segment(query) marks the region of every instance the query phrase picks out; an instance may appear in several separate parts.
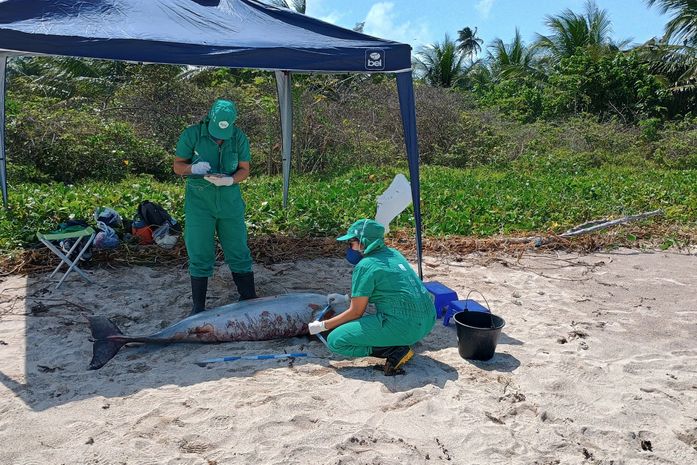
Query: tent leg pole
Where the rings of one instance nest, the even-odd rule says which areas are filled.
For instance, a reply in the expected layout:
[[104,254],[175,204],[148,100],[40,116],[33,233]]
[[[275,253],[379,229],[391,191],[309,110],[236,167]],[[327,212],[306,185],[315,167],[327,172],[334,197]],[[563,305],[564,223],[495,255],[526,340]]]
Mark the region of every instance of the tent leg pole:
[[415,100],[413,86],[412,74],[411,71],[397,74],[397,82],[404,135],[410,174],[410,180],[415,221],[417,263],[419,276],[423,281],[423,276],[422,263],[423,259],[422,252],[422,225],[420,197],[420,188],[419,155],[416,123]]
[[282,137],[282,156],[283,178],[283,209],[287,208],[289,191],[291,163],[292,135],[293,121],[291,73],[287,71],[275,71],[278,95]]
[[8,54],[0,54],[0,187],[2,191],[3,208],[8,209],[8,203],[7,176],[6,163],[5,130],[5,110],[6,88],[6,74]]

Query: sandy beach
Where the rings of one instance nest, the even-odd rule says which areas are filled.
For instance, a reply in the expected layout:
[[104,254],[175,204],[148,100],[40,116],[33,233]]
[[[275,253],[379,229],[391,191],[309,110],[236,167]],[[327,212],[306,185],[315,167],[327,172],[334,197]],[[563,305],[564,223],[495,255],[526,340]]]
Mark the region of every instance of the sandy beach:
[[[455,328],[438,322],[430,335],[414,348],[417,353],[403,376],[386,377],[372,368],[377,359],[342,360],[332,356],[318,340],[307,337],[263,342],[214,345],[174,344],[165,347],[127,346],[100,371],[87,371],[92,349],[84,314],[110,316],[126,333],[149,334],[186,316],[190,307],[190,288],[186,268],[93,268],[94,285],[84,285],[74,274],[59,291],[45,276],[7,276],[0,283],[0,465],[57,464],[439,464],[697,464],[697,257],[682,252],[622,250],[593,254],[529,254],[519,258],[510,256],[442,258],[426,257],[425,281],[437,280],[458,291],[462,299],[473,288],[485,294],[493,312],[507,321],[493,360],[473,363],[459,357]],[[341,258],[322,259],[254,266],[261,296],[289,292],[348,292],[352,267]],[[206,357],[280,352],[307,352],[314,357],[293,360],[235,361],[201,368],[193,362]],[[229,303],[237,296],[228,270],[219,262],[209,295],[208,307]]]

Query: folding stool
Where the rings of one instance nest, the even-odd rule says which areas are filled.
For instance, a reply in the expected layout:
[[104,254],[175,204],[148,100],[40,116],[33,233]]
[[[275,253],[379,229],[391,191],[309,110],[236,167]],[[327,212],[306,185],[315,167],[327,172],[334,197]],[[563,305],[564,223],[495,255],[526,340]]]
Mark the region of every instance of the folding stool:
[[[48,278],[52,278],[65,263],[69,267],[56,286],[58,289],[70,272],[74,270],[84,279],[89,283],[92,283],[88,276],[77,266],[77,263],[92,243],[96,235],[95,230],[91,227],[87,227],[81,230],[61,233],[49,233],[45,234],[36,232],[37,237],[41,242],[62,260]],[[66,255],[51,241],[60,241],[67,239],[76,239],[74,243]],[[70,258],[76,249],[77,250],[83,239],[87,239],[84,245],[73,261]]]

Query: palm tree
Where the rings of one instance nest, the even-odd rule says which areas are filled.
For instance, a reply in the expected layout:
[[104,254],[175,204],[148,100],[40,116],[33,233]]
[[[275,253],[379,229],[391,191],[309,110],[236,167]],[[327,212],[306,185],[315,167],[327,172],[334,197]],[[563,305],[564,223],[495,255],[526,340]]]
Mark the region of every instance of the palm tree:
[[467,74],[468,68],[464,63],[465,56],[459,49],[457,43],[446,34],[442,43],[437,42],[427,46],[422,47],[415,55],[414,60],[414,67],[424,80],[431,86],[444,87],[450,87],[463,84]]
[[481,50],[481,45],[484,41],[476,36],[477,32],[477,28],[473,29],[466,27],[458,32],[458,49],[470,58],[472,62],[474,58]]
[[528,75],[537,76],[540,74],[538,57],[539,51],[535,45],[531,46],[527,46],[522,39],[520,32],[516,27],[515,35],[512,42],[508,44],[504,43],[500,38],[496,38],[489,46],[488,61],[493,75],[495,79],[505,79],[511,76],[524,76]]
[[666,41],[681,42],[685,45],[697,46],[697,0],[645,0],[649,6],[657,5],[662,14],[670,12],[674,15],[666,25],[665,34]]
[[467,75],[469,87],[476,90],[483,90],[489,88],[493,82],[494,78],[492,70],[485,62],[478,60],[470,69]]
[[697,95],[697,0],[645,0],[649,7],[657,5],[662,14],[671,12],[673,16],[666,25],[663,40],[652,39],[638,49],[650,64],[654,72],[664,75],[669,81],[673,92]]
[[537,47],[556,60],[576,54],[578,49],[591,47],[601,50],[612,50],[617,51],[627,45],[631,40],[626,40],[616,43],[611,39],[612,23],[606,10],[600,10],[593,0],[587,0],[584,14],[578,14],[569,9],[564,10],[561,14],[554,16],[547,16],[545,23],[552,33],[546,36],[538,33],[536,43]]
[[642,58],[650,65],[652,72],[661,75],[667,80],[670,90],[677,94],[684,93],[697,95],[697,46],[671,44],[664,40],[651,39],[636,49]]

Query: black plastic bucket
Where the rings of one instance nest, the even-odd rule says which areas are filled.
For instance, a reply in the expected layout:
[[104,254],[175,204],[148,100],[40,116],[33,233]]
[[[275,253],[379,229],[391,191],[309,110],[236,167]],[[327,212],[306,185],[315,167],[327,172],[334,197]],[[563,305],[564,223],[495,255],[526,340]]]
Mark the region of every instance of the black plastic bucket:
[[456,324],[459,354],[464,359],[470,359],[484,361],[491,359],[494,355],[498,339],[502,329],[505,325],[505,321],[500,317],[489,313],[464,311],[456,313],[453,318]]

